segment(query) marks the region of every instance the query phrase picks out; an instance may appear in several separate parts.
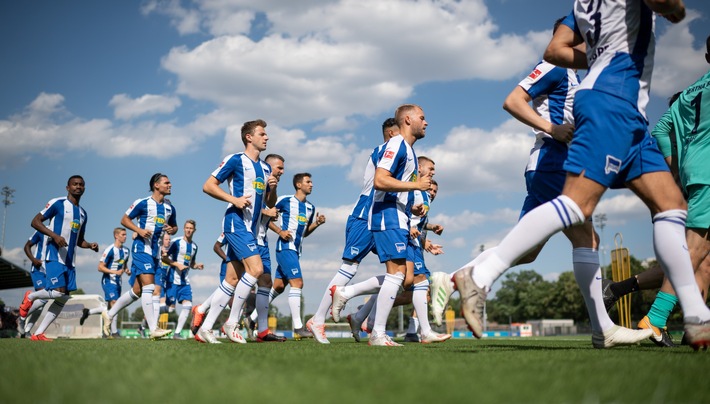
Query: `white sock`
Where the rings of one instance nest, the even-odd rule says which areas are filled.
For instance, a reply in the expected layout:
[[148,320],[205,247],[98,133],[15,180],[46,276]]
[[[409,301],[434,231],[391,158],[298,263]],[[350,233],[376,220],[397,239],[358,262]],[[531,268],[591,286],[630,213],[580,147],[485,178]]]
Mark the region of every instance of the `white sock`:
[[289,291],[288,301],[292,316],[292,323],[294,329],[298,329],[303,328],[303,325],[301,317],[301,303],[302,289],[298,288],[291,287]]
[[45,299],[43,300],[55,299],[64,295],[65,294],[56,290],[50,290],[42,289],[37,291],[36,291],[29,294],[28,297],[31,301],[38,299]]
[[[258,287],[256,297],[256,303],[255,301],[256,308],[252,314],[252,321],[256,321],[258,325],[258,332],[261,333],[268,329],[268,314],[270,302],[270,288],[264,287]],[[254,315],[256,315],[256,319],[254,319]]]
[[197,309],[196,309],[199,313],[204,314],[208,311],[211,305],[213,297],[214,296],[216,292],[213,292],[204,302],[197,306]]
[[231,285],[225,280],[224,280],[212,295],[212,300],[210,309],[201,327],[211,331],[215,322],[221,312],[228,304],[234,293],[235,287]]
[[108,312],[108,316],[111,318],[115,317],[122,309],[128,306],[134,302],[139,299],[139,296],[134,293],[131,288],[128,292],[123,294],[119,298],[113,306]]
[[422,335],[428,335],[431,331],[431,327],[428,318],[428,310],[427,297],[429,286],[429,281],[426,279],[414,285],[414,289],[412,297],[412,302],[414,309],[415,309]]
[[192,302],[185,302],[181,304],[181,311],[179,315],[177,325],[174,333],[179,334],[182,330],[190,313],[192,306]]
[[598,252],[591,248],[581,248],[573,248],[573,267],[576,280],[585,302],[590,319],[590,324],[594,332],[602,332],[611,328],[614,324],[607,312],[604,303],[601,282],[601,270],[599,266],[599,259]]
[[359,310],[355,313],[351,315],[353,320],[361,324],[367,319],[375,304],[377,300],[377,296],[371,296]]
[[160,316],[161,312],[161,307],[160,296],[158,295],[152,295],[152,304],[153,316],[155,324],[155,328],[157,328],[157,324],[159,321]]
[[373,334],[381,335],[385,334],[387,319],[392,308],[396,297],[404,280],[404,274],[400,273],[385,275],[384,281],[379,292],[376,305],[377,306],[377,310],[374,322]]
[[141,303],[146,321],[149,328],[151,332],[155,331],[157,327],[157,320],[154,315],[153,302],[153,293],[155,286],[154,284],[144,285],[141,289]]
[[695,278],[694,273],[688,252],[685,235],[685,227],[687,212],[683,210],[669,210],[656,214],[653,218],[653,239],[656,256],[675,291],[682,308],[685,319],[696,317],[701,322],[710,320],[710,311],[701,296]]
[[373,294],[378,293],[383,282],[385,277],[383,274],[378,276],[372,277],[364,281],[351,285],[343,287],[341,291],[341,294],[348,299],[352,299],[354,297],[366,294]]
[[44,334],[46,330],[53,322],[63,309],[65,304],[68,299],[69,301],[69,296],[62,293],[61,296],[56,297],[53,302],[48,309],[43,320],[34,335]]
[[119,316],[116,316],[111,319],[111,333],[114,334],[118,333],[117,325],[118,317]]
[[[30,332],[34,325],[41,315],[42,314],[42,310],[36,310],[33,313],[28,315],[27,319],[26,319],[24,332]],[[47,300],[42,300],[46,304]]]
[[99,314],[105,311],[106,311],[106,307],[102,305],[91,309],[89,309],[89,314],[92,315]]
[[234,298],[233,305],[231,308],[230,314],[225,324],[229,324],[232,325],[238,323],[241,316],[242,309],[247,298],[251,292],[252,288],[256,285],[257,279],[248,273],[245,272],[237,284],[234,293]]
[[521,257],[554,234],[573,225],[584,223],[584,216],[581,210],[571,198],[561,195],[556,198],[535,208],[524,216],[505,237],[493,252],[478,264],[473,272],[473,279],[476,284],[488,291],[496,280]]
[[330,295],[330,288],[333,286],[342,286],[347,285],[356,274],[359,263],[351,263],[343,262],[339,270],[328,285],[324,293],[318,308],[312,319],[314,324],[324,324],[326,316],[331,305],[332,299]]
[[39,310],[44,307],[44,306],[48,301],[49,300],[41,299],[35,299],[32,304],[31,308],[28,311],[28,316],[35,312],[35,311]]

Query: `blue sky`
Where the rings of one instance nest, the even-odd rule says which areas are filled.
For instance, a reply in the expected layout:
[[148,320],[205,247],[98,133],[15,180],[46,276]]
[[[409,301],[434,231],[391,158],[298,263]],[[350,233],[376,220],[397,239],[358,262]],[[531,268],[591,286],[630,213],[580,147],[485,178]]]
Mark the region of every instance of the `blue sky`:
[[[65,196],[66,179],[77,172],[86,178],[87,189],[81,203],[90,216],[86,237],[103,248],[112,242],[112,231],[133,200],[147,196],[149,176],[158,171],[169,174],[180,224],[189,218],[197,220],[198,260],[205,263],[205,271],[191,274],[195,301],[202,301],[216,287],[219,260],[212,250],[225,205],[201,193],[201,185],[225,155],[243,150],[238,134],[242,122],[262,117],[268,122],[269,150],[286,157],[286,173],[279,192],[291,194],[290,177],[300,171],[312,172],[314,189],[310,199],[328,222],[305,240],[302,259],[306,313],[313,313],[328,281],[339,267],[345,221],[358,193],[367,153],[380,142],[380,125],[400,103],[420,103],[429,123],[426,138],[416,144],[417,153],[435,159],[440,192],[431,209],[431,221],[445,225],[443,236],[431,236],[444,247],[445,255],[426,257],[431,270],[452,271],[473,258],[482,246],[494,246],[515,223],[524,197],[523,171],[534,139],[527,128],[513,120],[500,108],[505,97],[539,60],[550,36],[553,21],[571,11],[571,1],[490,0],[486,1],[281,1],[193,1],[100,2],[76,1],[1,2],[0,12],[0,184],[17,190],[7,212],[4,257],[23,265],[22,246],[31,233],[30,221],[51,197]],[[667,97],[695,81],[708,68],[703,58],[710,6],[702,0],[687,1],[688,19],[674,27],[658,18],[656,59],[648,117],[653,125],[664,111]],[[609,263],[608,250],[614,248],[614,234],[620,233],[634,257],[653,257],[650,217],[641,202],[627,191],[609,191],[596,211],[607,215],[602,262]],[[571,268],[570,243],[559,234],[552,238],[536,262],[522,267],[536,270],[550,280]],[[97,254],[83,249],[77,266],[79,286],[89,293],[101,293]],[[363,262],[357,280],[384,272],[373,255]],[[19,304],[23,290],[0,291],[0,299]],[[282,312],[288,312],[286,298],[274,302]]]

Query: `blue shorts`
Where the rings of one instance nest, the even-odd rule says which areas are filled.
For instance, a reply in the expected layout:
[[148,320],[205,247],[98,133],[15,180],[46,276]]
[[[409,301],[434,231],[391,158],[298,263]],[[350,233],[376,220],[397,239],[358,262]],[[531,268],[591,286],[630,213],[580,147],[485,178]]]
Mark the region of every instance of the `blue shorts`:
[[275,276],[279,279],[288,279],[286,280],[302,278],[302,276],[298,253],[293,250],[284,250],[276,252],[277,267]]
[[65,287],[68,293],[77,289],[76,282],[76,273],[75,268],[70,268],[63,264],[56,261],[45,261],[46,277],[46,284],[45,289],[49,290],[53,290]]
[[527,193],[520,214],[519,219],[532,210],[541,205],[557,197],[561,194],[565,182],[566,172],[562,171],[543,172],[539,171],[529,171],[525,173]]
[[625,183],[646,173],[664,171],[670,171],[655,141],[648,132],[646,120],[631,103],[620,98],[592,90],[581,90],[576,93],[574,103],[575,133],[564,166],[565,171],[577,174],[584,172],[584,176],[608,188],[625,188]]
[[220,271],[219,275],[220,283],[221,284],[224,279],[226,275],[227,267],[229,265],[229,261],[222,261],[221,265],[220,266]]
[[360,263],[370,252],[375,250],[375,246],[374,237],[368,227],[368,221],[365,219],[361,219],[349,216],[347,220],[345,232],[345,245],[342,256],[343,260]]
[[120,297],[121,293],[121,284],[116,284],[109,282],[102,282],[102,288],[104,292],[104,297],[107,302],[116,300]]
[[160,297],[162,298],[164,297],[167,306],[173,306],[176,302],[175,298],[177,293],[177,287],[180,285],[175,285],[172,283],[167,283],[165,288],[162,289]]
[[410,243],[407,249],[408,252],[407,261],[414,263],[414,275],[426,275],[428,279],[430,275],[429,269],[427,269],[424,261],[423,250],[421,247]]
[[249,257],[259,254],[258,244],[253,234],[249,232],[244,231],[240,232],[224,233],[224,236],[229,245],[228,256],[231,260],[237,260],[241,261]]
[[377,231],[372,232],[376,247],[378,256],[381,263],[396,259],[407,259],[407,247],[409,243],[409,232],[404,229],[389,229],[391,230]]
[[168,269],[163,266],[164,265],[159,265],[156,269],[155,273],[154,282],[155,285],[161,287],[161,288],[165,288],[167,283],[167,279]]
[[157,270],[160,266],[158,260],[151,255],[146,253],[134,253],[132,257],[132,265],[131,267],[132,277],[144,274],[148,274],[155,275]]
[[271,262],[269,249],[268,245],[264,246],[259,245],[259,250],[262,261],[263,267],[263,273],[266,274],[271,275],[272,271],[271,270]]
[[171,284],[168,290],[168,296],[166,296],[166,303],[169,307],[177,303],[181,303],[185,301],[193,301],[191,285],[177,285]]
[[33,284],[35,290],[41,290],[46,288],[47,283],[46,279],[46,274],[44,269],[37,269],[33,266],[30,273]]

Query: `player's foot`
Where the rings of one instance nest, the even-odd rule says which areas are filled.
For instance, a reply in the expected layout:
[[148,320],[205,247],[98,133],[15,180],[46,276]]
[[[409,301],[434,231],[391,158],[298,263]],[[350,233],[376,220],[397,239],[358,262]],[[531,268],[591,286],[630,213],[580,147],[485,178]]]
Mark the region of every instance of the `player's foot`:
[[455,285],[461,296],[461,312],[470,330],[476,338],[481,338],[483,331],[483,321],[484,307],[487,295],[486,291],[475,284],[472,277],[473,267],[465,267],[455,273],[454,278]]
[[653,333],[649,339],[655,344],[660,347],[676,347],[676,344],[673,343],[672,339],[668,333],[666,328],[659,328],[652,325],[648,316],[644,316],[644,318],[638,323],[637,328],[640,329],[650,329]]
[[602,289],[604,305],[607,312],[612,308],[619,299],[613,292],[611,289],[611,286],[614,282],[608,279],[602,279]]
[[332,317],[335,322],[340,322],[340,314],[346,303],[349,300],[342,295],[342,286],[337,286],[335,285],[330,288],[332,299]]
[[175,333],[172,338],[172,339],[177,340],[186,340],[185,336],[184,338],[180,333]]
[[42,334],[40,334],[32,335],[30,339],[33,341],[39,341],[48,342],[52,342],[53,340],[54,339],[47,338],[43,332]]
[[112,320],[106,311],[105,311],[101,313],[102,321],[102,332],[103,336],[107,337],[111,335],[111,330],[110,332],[111,324]]
[[206,316],[206,313],[201,313],[197,310],[199,306],[194,306],[191,310],[192,317],[191,322],[191,330],[194,336],[195,335],[196,335],[204,320]]
[[22,317],[20,317],[19,319],[18,317],[17,330],[18,332],[22,339],[23,338],[24,338],[25,331],[26,319]]
[[695,317],[685,319],[685,336],[689,344],[695,351],[702,347],[705,351],[710,345],[710,321],[701,322]]
[[248,342],[244,338],[238,328],[238,323],[232,324],[225,323],[222,328],[222,332],[224,332],[227,336],[230,341],[241,344],[245,344]]
[[407,333],[404,338],[403,341],[406,342],[418,343],[421,341],[420,340],[419,336],[415,333]]
[[82,311],[82,315],[79,321],[81,326],[83,326],[85,321],[89,316],[90,314],[90,310],[86,308],[83,308]]
[[425,344],[432,343],[436,343],[443,342],[453,337],[449,334],[444,334],[438,333],[432,330],[427,334],[426,335],[422,335],[421,339],[421,343]]
[[198,342],[212,344],[221,344],[221,343],[214,335],[212,331],[213,330],[207,330],[202,328],[201,327],[195,335],[195,338]]
[[113,339],[120,339],[123,337],[119,334],[121,333],[115,332],[117,333],[113,333],[109,336]]
[[636,344],[651,336],[653,333],[650,329],[634,330],[615,325],[602,333],[594,332],[592,335],[592,339],[593,347],[599,349],[610,348],[616,346],[629,345]]
[[22,334],[22,338],[31,339],[32,335],[30,331],[27,331]]
[[306,338],[312,338],[315,336],[311,332],[307,330],[303,327],[296,329],[293,330],[293,335],[295,340],[300,340]]
[[32,301],[29,298],[29,294],[32,292],[28,290],[24,293],[23,299],[19,308],[19,312],[21,317],[26,318],[28,314],[28,312],[32,305]]
[[436,325],[441,326],[442,324],[444,311],[453,292],[453,286],[451,280],[451,275],[443,272],[433,272],[430,278],[431,311],[432,312],[432,316]]
[[156,328],[156,329],[150,332],[149,336],[151,340],[155,340],[163,338],[171,334],[174,331],[160,328]]
[[360,331],[362,324],[357,322],[353,317],[352,315],[348,315],[347,320],[350,326],[352,335],[356,342],[360,342]]
[[404,345],[394,342],[386,333],[380,335],[374,332],[370,336],[370,337],[367,345],[374,346],[400,347]]
[[328,344],[330,343],[326,336],[325,329],[325,324],[315,324],[312,317],[306,324],[306,328],[311,332],[313,336],[316,341],[322,344]]
[[256,341],[257,342],[285,342],[287,339],[283,337],[275,335],[276,334],[271,333],[269,329],[268,329],[266,330],[265,330],[261,333],[257,334]]

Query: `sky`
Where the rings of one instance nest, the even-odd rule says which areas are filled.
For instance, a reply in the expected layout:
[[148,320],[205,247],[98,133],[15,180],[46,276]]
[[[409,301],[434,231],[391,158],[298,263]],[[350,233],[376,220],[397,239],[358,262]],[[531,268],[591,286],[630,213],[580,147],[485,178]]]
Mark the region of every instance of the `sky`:
[[[238,133],[243,122],[260,118],[268,121],[268,152],[281,154],[286,160],[280,195],[292,194],[291,177],[305,171],[313,174],[314,189],[309,199],[328,221],[304,241],[301,263],[304,276],[305,313],[314,313],[327,284],[340,266],[346,219],[359,194],[365,162],[371,149],[381,142],[381,124],[401,103],[421,104],[429,124],[426,137],[415,144],[417,153],[434,159],[440,192],[430,211],[430,222],[444,225],[442,236],[429,236],[446,251],[442,256],[425,256],[429,270],[452,272],[473,258],[484,248],[495,246],[516,222],[525,194],[523,173],[534,138],[529,129],[511,118],[502,108],[503,100],[539,61],[551,35],[553,21],[570,13],[573,1],[483,0],[341,0],[265,1],[221,0],[112,2],[38,0],[33,2],[0,2],[0,184],[15,190],[4,220],[3,257],[29,269],[22,248],[32,232],[30,222],[51,198],[66,196],[66,180],[75,173],[86,178],[86,191],[80,203],[89,212],[86,240],[99,243],[101,251],[113,242],[112,231],[134,200],[149,196],[148,180],[154,172],[167,173],[174,187],[171,197],[180,225],[189,218],[197,221],[198,261],[205,264],[205,270],[191,272],[194,301],[199,303],[217,287],[219,259],[212,251],[226,205],[202,193],[202,185],[224,156],[244,150]],[[648,117],[653,126],[665,109],[669,95],[689,85],[709,69],[703,57],[710,7],[705,0],[687,0],[688,17],[677,26],[657,18],[657,46]],[[642,202],[627,190],[608,191],[594,213],[607,215],[602,234],[601,263],[609,264],[609,251],[620,243],[639,259],[653,258],[650,217]],[[511,269],[533,269],[550,281],[572,268],[570,243],[560,234],[552,237],[536,262]],[[88,293],[102,294],[97,264],[101,254],[81,249],[77,261],[78,286]],[[362,262],[356,280],[384,273],[384,268],[372,254]],[[19,306],[24,289],[0,290],[0,299]],[[282,314],[288,312],[287,298],[282,296],[274,302]]]

